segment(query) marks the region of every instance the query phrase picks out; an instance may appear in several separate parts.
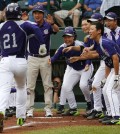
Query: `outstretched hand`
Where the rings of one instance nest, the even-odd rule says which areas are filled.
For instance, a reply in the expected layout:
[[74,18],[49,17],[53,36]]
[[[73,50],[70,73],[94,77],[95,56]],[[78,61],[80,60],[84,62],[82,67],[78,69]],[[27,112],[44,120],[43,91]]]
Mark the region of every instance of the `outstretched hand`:
[[62,50],[63,53],[68,52],[72,50],[72,46],[68,47],[67,47]]
[[72,63],[73,63],[79,60],[79,56],[73,56],[75,57],[70,57],[69,62]]
[[86,47],[84,48],[82,53],[86,53],[90,51],[89,47]]
[[118,88],[119,84],[119,75],[115,75],[113,87],[114,89]]

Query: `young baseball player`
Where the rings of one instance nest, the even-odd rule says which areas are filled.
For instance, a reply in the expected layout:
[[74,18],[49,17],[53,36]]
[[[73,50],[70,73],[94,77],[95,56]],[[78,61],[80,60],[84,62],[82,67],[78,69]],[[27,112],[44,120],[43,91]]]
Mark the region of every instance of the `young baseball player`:
[[25,56],[25,52],[27,41],[27,37],[32,35],[36,36],[36,37],[40,43],[40,45],[44,44],[44,41],[42,37],[40,38],[38,37],[42,36],[41,32],[37,26],[33,25],[28,22],[25,22],[21,20],[21,10],[18,4],[16,3],[10,3],[6,8],[6,12],[5,12],[7,20],[3,23],[0,24],[0,32],[1,52],[2,58],[0,64],[0,132],[4,131],[3,130],[3,122],[5,111],[9,97],[10,92],[11,90],[13,79],[14,78],[15,79],[17,92],[16,97],[16,112],[17,124],[21,126],[22,125],[23,125],[26,118],[26,101],[27,99],[26,82],[27,62]]
[[107,81],[106,79],[106,83],[103,89],[103,94],[105,93],[108,99],[110,106],[111,111],[112,119],[102,122],[105,124],[118,124],[119,126],[120,122],[119,117],[120,117],[119,106],[119,101],[118,97],[119,89],[119,64],[120,56],[119,58],[120,53],[120,49],[118,45],[114,42],[102,36],[104,32],[104,26],[100,23],[92,23],[90,29],[90,38],[94,40],[95,42],[94,46],[93,51],[89,51],[85,52],[81,56],[77,57],[74,57],[70,58],[70,62],[72,63],[76,61],[81,60],[90,59],[99,57],[101,59],[105,61],[106,69],[109,68],[111,69],[110,74],[109,72],[108,77],[106,73]]
[[[93,72],[93,68],[92,64],[88,65],[86,61],[81,61],[73,63],[74,64],[69,63],[69,58],[74,55],[75,56],[76,54],[76,56],[81,54],[81,50],[83,47],[80,41],[75,41],[75,30],[74,28],[69,26],[70,27],[66,27],[63,34],[64,43],[60,46],[55,54],[51,59],[51,63],[55,62],[61,55],[65,56],[66,61],[67,65],[66,71],[65,72],[61,89],[60,101],[60,105],[65,105],[65,103],[67,102],[63,102],[63,99],[66,101],[66,99],[67,99],[70,109],[62,114],[63,115],[77,115],[79,114],[77,110],[77,106],[75,98],[73,91],[73,87],[79,82],[79,86],[83,93],[86,101],[88,102],[92,101],[90,99],[90,92],[88,84],[88,80],[91,76]],[[69,51],[65,49],[65,48],[69,47]],[[75,50],[74,51],[74,46],[77,46]],[[64,98],[62,97],[64,96]]]
[[[110,35],[111,33],[112,40],[119,45],[120,43],[120,37],[119,32],[120,34],[120,27],[118,27],[117,22],[118,17],[115,13],[111,12],[110,12],[104,17],[106,26],[111,30]],[[105,121],[110,119],[112,114],[111,111],[110,105],[107,97],[106,96],[106,91],[104,90],[103,89],[105,101],[107,109],[108,113],[107,111],[107,116],[101,120],[99,121],[105,122]],[[120,99],[119,100],[120,97],[118,97],[119,101]],[[119,93],[118,95],[120,95]]]
[[[87,18],[83,18],[82,21],[81,27],[83,32],[87,34],[84,38],[84,47],[89,47],[93,45],[94,43],[94,41],[90,39],[89,32],[90,27],[90,23],[86,21],[89,19]],[[91,111],[93,108],[94,102],[93,104],[93,99],[92,95],[93,97],[92,91],[90,91],[91,93],[90,92],[91,96],[91,102],[88,102],[87,105],[85,114],[82,115],[85,117],[90,113],[91,113]],[[91,60],[89,60],[89,63],[91,63]]]
[[[89,119],[102,118],[104,115],[102,111],[102,110],[104,111],[106,110],[103,102],[104,102],[101,89],[102,89],[101,86],[101,81],[105,79],[105,64],[103,60],[101,60],[100,63],[100,65],[96,73],[95,72],[94,79],[92,85],[93,97],[94,103],[94,107],[91,113],[86,116],[88,116],[87,119]],[[91,18],[87,20],[89,23],[94,22],[99,22],[103,24],[103,16],[99,13],[94,13],[91,17]],[[112,39],[111,35],[110,34],[110,29],[109,29],[105,27],[104,28],[104,37],[111,39]],[[94,45],[94,40],[93,43]],[[90,38],[89,40],[91,40]]]

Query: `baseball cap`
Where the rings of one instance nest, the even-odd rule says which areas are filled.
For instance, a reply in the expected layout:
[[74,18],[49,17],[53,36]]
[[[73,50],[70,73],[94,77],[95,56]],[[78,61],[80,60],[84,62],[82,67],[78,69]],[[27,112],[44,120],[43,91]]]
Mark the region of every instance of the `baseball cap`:
[[44,9],[43,5],[38,5],[34,7],[32,11],[32,13],[36,11],[44,13]]
[[114,12],[110,12],[103,18],[106,19],[106,18],[112,20],[116,20],[118,17]]
[[86,21],[90,22],[94,22],[103,20],[103,16],[99,13],[94,13],[91,17],[91,18]]
[[75,31],[73,27],[69,26],[67,27],[66,27],[63,33],[62,37],[67,36],[65,35],[70,36],[75,36]]

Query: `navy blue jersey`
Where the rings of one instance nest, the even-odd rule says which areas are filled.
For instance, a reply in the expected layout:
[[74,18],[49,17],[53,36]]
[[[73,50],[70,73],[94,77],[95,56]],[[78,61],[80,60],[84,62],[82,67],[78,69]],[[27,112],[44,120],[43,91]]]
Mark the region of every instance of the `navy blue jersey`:
[[[47,50],[47,53],[50,53],[50,36],[51,34],[55,34],[55,33],[52,28],[52,26],[47,22],[45,20],[41,26],[39,26],[40,31],[41,29],[42,38],[44,39]],[[38,51],[37,51],[39,47],[37,46],[39,46],[38,41],[38,39],[37,41],[35,37],[31,37],[29,40],[29,43],[28,52],[34,54],[38,54]],[[39,38],[41,38],[40,36]]]
[[86,35],[88,36],[85,36],[84,41],[84,45],[85,47],[89,47],[93,45],[94,45],[94,40],[90,39],[90,35]]
[[[65,44],[63,44],[60,46],[55,54],[51,59],[51,63],[55,62],[58,58],[59,59],[60,56],[64,56],[66,60],[67,65],[68,65],[74,69],[78,71],[84,69],[85,67],[86,61],[79,61],[72,63],[69,62],[69,58],[75,56],[80,56],[81,55],[81,51],[76,51],[72,50],[68,52],[63,53],[62,50],[68,46],[64,43]],[[74,44],[71,45],[75,46],[76,45],[75,41]]]
[[[85,36],[84,41],[84,47],[92,47],[90,46],[94,45],[94,40],[90,39],[90,35],[86,35],[88,36]],[[90,64],[92,63],[91,60],[87,60],[86,63],[87,64],[91,65]]]
[[115,42],[108,39],[104,37],[101,37],[99,44],[95,43],[94,48],[99,54],[99,55],[102,61],[103,60],[104,60],[106,65],[110,68],[113,68],[113,64],[112,57],[114,54],[118,54],[119,57],[120,53],[120,49],[116,43]]
[[38,37],[42,36],[40,31],[38,27],[34,25],[29,23],[30,22],[18,21],[14,21],[10,20],[12,21],[7,21],[1,24],[0,27],[0,39],[1,43],[0,41],[1,47],[1,53],[3,57],[6,56],[15,55],[23,57],[25,56],[25,50],[27,42],[27,37],[31,36],[35,36],[39,42],[39,46],[40,44],[44,44],[44,41],[42,37],[40,38]]

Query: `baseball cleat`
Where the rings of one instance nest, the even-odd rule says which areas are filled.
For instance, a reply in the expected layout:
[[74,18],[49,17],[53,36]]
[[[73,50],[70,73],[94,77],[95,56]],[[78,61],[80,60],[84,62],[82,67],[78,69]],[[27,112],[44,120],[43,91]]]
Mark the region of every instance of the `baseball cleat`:
[[87,102],[86,113],[89,114],[91,112],[92,108],[91,102]]
[[69,109],[69,110],[61,114],[64,116],[77,116],[81,114],[76,110],[78,109]]
[[33,113],[27,113],[27,115],[25,116],[29,117],[33,117]]
[[5,117],[12,117],[13,115],[12,111],[10,109],[6,109],[5,113]]
[[27,111],[26,116],[29,117],[33,117],[34,113],[34,110],[32,109],[28,110]]
[[86,118],[89,120],[98,118],[102,118],[104,116],[102,112],[103,111],[99,111],[93,110],[89,116]]
[[112,119],[106,121],[102,121],[102,124],[109,125],[120,125],[120,119],[116,119],[112,118]]
[[3,124],[4,116],[2,112],[0,112],[0,133],[4,132],[3,131],[4,124],[3,126]]
[[22,126],[24,124],[25,120],[24,118],[18,118],[17,121],[17,125]]
[[99,119],[99,123],[100,121],[101,123],[108,120],[112,119],[112,116],[106,116],[108,115],[104,116],[103,118]]
[[56,113],[59,114],[65,113],[64,112],[64,105],[59,105]]
[[16,115],[16,107],[10,107],[9,109],[13,115]]
[[45,112],[46,112],[45,117],[52,117],[53,115],[53,114],[50,108],[44,108]]

